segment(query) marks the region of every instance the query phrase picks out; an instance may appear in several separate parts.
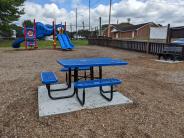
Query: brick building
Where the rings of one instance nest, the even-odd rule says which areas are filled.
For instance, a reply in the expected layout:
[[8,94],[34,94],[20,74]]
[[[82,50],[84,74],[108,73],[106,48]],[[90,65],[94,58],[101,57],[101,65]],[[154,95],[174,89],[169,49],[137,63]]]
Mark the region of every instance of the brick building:
[[[114,39],[118,39],[135,40],[148,40],[150,36],[150,27],[159,27],[161,26],[152,22],[148,22],[150,23],[146,23],[134,25],[129,23],[112,24],[110,26],[110,37]],[[108,36],[108,26],[103,32],[103,36]]]
[[179,38],[184,38],[184,26],[180,26],[178,27],[174,27],[170,28],[169,35],[169,41],[172,42],[170,41],[175,40]]

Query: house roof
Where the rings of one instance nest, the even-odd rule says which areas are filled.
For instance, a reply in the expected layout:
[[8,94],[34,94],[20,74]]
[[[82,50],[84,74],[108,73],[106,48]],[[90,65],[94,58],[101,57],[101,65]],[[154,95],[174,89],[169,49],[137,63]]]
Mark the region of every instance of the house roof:
[[121,23],[119,24],[112,24],[112,26],[113,26],[119,31],[125,30],[124,29],[135,25],[128,23]]
[[177,30],[184,29],[184,26],[181,26],[177,27],[171,27],[172,30]]
[[148,24],[153,24],[159,26],[161,25],[158,25],[152,22],[148,22],[148,23],[139,24],[135,25],[128,23],[114,24],[111,25],[115,28],[117,29],[115,30],[122,32],[133,31],[137,30],[142,27]]
[[[110,24],[110,26],[113,26],[116,30],[117,31],[121,31],[124,27],[131,26],[134,24],[126,23],[121,23],[119,24]],[[104,31],[108,29],[108,24],[106,24],[101,27],[104,28]]]

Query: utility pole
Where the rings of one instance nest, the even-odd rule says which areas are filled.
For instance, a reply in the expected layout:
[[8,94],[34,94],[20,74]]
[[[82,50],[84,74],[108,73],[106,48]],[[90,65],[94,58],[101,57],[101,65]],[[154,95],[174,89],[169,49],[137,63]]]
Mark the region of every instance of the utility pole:
[[171,41],[171,33],[170,24],[168,24],[167,28],[167,32],[166,43],[170,43]]
[[77,24],[77,7],[76,9],[76,39],[78,39],[78,35]]
[[101,36],[101,17],[99,17],[99,36]]
[[95,35],[97,38],[98,36],[98,26],[96,26]]
[[72,24],[70,24],[70,32],[72,32]]
[[108,37],[110,37],[110,28],[111,16],[111,8],[112,0],[110,0],[109,15],[109,19],[108,32]]
[[90,30],[90,0],[89,1],[89,32]]
[[92,37],[93,33],[93,28],[91,26],[90,30],[91,28],[90,34]]
[[82,24],[83,26],[83,31],[85,29],[84,22],[83,20]]

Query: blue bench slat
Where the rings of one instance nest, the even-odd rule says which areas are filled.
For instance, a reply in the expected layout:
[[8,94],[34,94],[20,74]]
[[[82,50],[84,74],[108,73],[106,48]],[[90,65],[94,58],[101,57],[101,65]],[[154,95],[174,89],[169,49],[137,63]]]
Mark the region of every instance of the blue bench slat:
[[107,86],[121,84],[122,81],[118,79],[112,78],[108,78],[106,79],[97,79],[93,80],[81,81],[74,83],[74,87],[79,89],[84,88],[96,87],[101,86]]
[[58,82],[58,80],[55,74],[56,73],[46,71],[45,72],[41,72],[41,80],[43,84],[53,84]]
[[[89,70],[91,68],[89,67],[80,67],[79,70]],[[63,68],[59,71],[64,72],[68,72],[69,70],[69,68],[64,68],[66,67]],[[71,68],[72,71],[74,71],[74,68]]]

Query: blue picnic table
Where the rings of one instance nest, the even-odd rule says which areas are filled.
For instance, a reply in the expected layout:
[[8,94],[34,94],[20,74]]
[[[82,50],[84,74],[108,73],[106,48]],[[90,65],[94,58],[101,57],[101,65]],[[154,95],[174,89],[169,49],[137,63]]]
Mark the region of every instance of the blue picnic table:
[[[73,69],[74,71],[74,83],[78,82],[79,78],[78,79],[79,73],[78,75],[79,68],[86,67],[90,67],[90,76],[91,80],[94,80],[94,67],[98,67],[99,69],[99,75],[98,79],[101,80],[102,80],[102,71],[102,67],[107,66],[119,66],[126,65],[129,63],[127,62],[119,59],[115,59],[107,57],[103,57],[99,58],[87,58],[69,59],[58,59],[57,62],[58,63],[65,68],[68,68],[69,77],[68,78],[68,87],[66,88],[71,88],[71,82],[72,84],[71,77],[71,73]],[[76,92],[77,96],[77,97],[82,106],[83,105],[85,101],[80,101],[79,97],[78,96],[78,89],[76,87],[81,85],[82,84],[78,85],[74,86],[74,91],[72,95],[73,96],[74,96]],[[89,84],[97,83],[93,85],[95,85],[98,83],[93,81],[94,82],[87,81],[85,85],[82,85],[88,87],[86,86],[87,82]],[[100,92],[104,92],[102,88],[102,86],[100,86]],[[102,81],[100,83],[103,84],[107,83],[107,79],[102,83]],[[117,83],[117,80],[113,81]],[[83,93],[83,97],[85,96]],[[113,80],[112,78],[111,82]],[[106,98],[108,100],[105,96],[104,98]],[[111,99],[112,101],[112,96]],[[111,91],[112,93],[112,90]]]
[[63,66],[67,68],[73,68],[86,67],[90,67],[105,66],[111,66],[126,65],[128,64],[128,62],[120,60],[121,59],[115,59],[106,57],[103,57],[99,58],[87,58],[71,59],[61,59],[57,60],[58,63]]
[[120,60],[121,59],[115,59],[107,57],[101,57],[99,58],[86,58],[70,59],[58,59],[57,62],[65,68],[68,68],[69,70],[69,77],[68,84],[70,88],[71,86],[71,72],[73,68],[74,70],[74,82],[78,81],[78,69],[82,67],[90,67],[90,74],[92,81],[94,78],[94,67],[99,67],[99,78],[102,78],[102,67],[105,66],[118,66],[127,65],[128,63],[128,62]]

